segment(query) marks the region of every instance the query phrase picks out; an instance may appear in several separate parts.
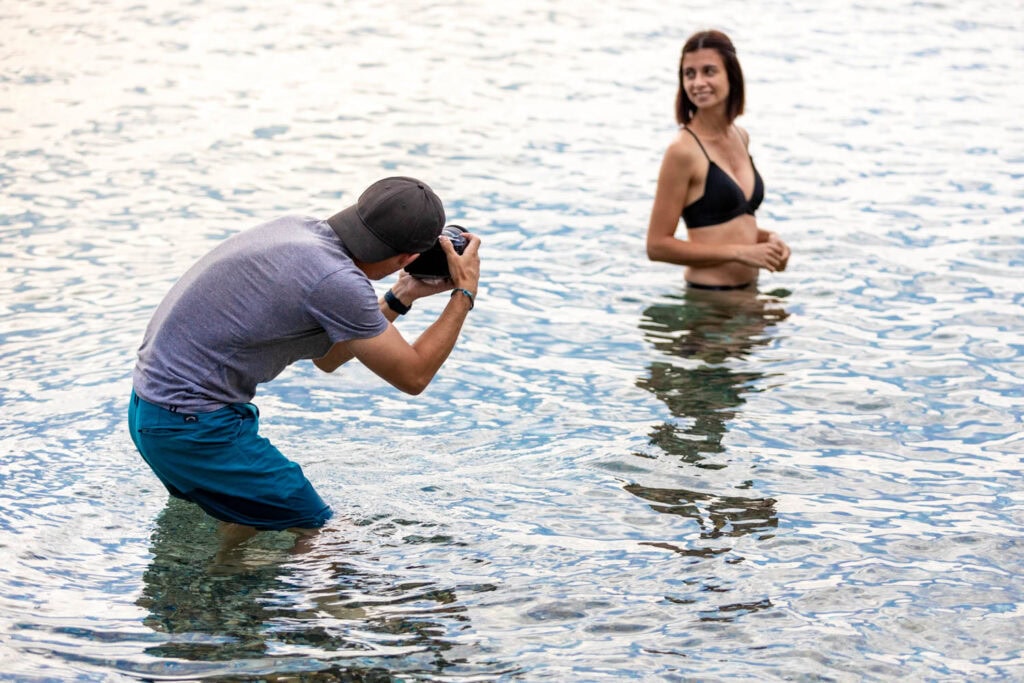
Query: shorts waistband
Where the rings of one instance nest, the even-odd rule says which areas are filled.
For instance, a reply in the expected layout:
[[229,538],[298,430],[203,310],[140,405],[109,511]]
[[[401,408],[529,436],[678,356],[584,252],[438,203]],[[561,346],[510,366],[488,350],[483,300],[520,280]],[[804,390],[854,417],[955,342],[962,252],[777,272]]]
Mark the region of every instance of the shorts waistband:
[[136,406],[142,404],[151,409],[161,411],[181,418],[183,422],[198,422],[205,416],[221,415],[225,411],[234,412],[245,418],[255,419],[259,417],[259,409],[253,404],[249,403],[227,404],[217,410],[206,412],[191,412],[176,406],[170,406],[151,402],[139,396],[133,389],[131,393],[131,402]]

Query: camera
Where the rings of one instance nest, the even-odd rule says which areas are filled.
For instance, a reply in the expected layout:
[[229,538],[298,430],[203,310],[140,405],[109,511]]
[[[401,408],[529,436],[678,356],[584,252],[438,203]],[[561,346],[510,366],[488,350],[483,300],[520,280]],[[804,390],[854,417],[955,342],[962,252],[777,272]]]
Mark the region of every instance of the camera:
[[[419,279],[442,279],[450,277],[449,269],[446,255],[438,240],[425,252],[421,253],[418,258],[403,269]],[[467,230],[461,226],[452,224],[445,227],[441,234],[449,238],[456,252],[461,255],[469,242],[463,235]]]

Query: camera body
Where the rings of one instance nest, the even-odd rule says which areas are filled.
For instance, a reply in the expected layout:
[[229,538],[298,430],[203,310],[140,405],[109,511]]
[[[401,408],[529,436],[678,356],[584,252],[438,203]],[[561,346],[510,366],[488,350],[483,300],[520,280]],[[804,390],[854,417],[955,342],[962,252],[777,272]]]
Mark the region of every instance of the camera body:
[[[447,258],[438,240],[427,251],[420,254],[418,258],[403,269],[419,279],[444,279],[450,277]],[[461,255],[469,242],[462,234],[468,231],[464,228],[453,224],[445,227],[441,234],[449,238],[456,252]]]

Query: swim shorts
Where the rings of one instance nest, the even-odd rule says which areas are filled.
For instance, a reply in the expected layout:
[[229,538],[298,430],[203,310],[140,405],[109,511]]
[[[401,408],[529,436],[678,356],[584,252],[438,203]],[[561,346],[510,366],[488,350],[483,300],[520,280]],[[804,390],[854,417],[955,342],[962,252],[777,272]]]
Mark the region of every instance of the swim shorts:
[[265,438],[258,435],[258,409],[253,404],[231,404],[213,412],[191,414],[178,412],[144,401],[132,391],[129,409],[129,430],[138,451],[172,496],[194,502],[214,518],[267,530],[321,527],[332,515],[331,509],[315,491],[298,464],[289,460]]

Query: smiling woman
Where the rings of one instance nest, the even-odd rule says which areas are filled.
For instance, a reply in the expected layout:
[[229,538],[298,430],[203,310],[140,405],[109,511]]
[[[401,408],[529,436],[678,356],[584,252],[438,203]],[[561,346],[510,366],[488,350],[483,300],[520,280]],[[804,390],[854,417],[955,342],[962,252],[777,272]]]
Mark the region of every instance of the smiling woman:
[[[772,272],[784,270],[791,250],[775,233],[759,228],[753,215],[763,200],[765,186],[749,155],[749,135],[733,122],[743,112],[745,100],[743,74],[732,43],[724,33],[704,30],[691,36],[684,46],[679,67],[679,87],[676,100],[676,116],[681,129],[664,155],[647,235],[648,258],[686,266],[687,286],[703,289],[753,289],[760,268]],[[689,230],[687,241],[675,237],[680,215]]]

